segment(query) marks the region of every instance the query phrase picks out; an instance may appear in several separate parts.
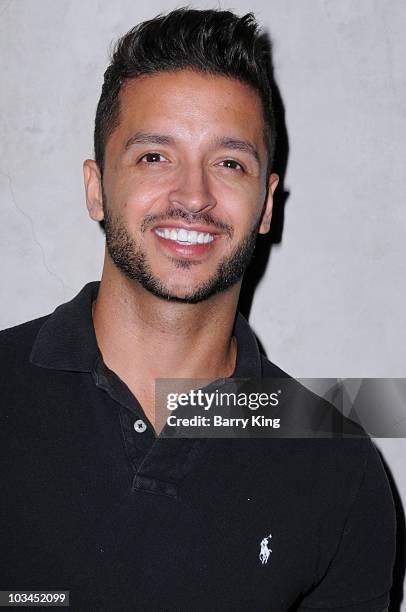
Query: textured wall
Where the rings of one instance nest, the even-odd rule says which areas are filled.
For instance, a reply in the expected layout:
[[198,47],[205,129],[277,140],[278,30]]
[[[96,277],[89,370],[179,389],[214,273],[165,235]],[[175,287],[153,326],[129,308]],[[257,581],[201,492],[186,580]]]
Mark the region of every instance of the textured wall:
[[[238,12],[254,11],[273,39],[275,72],[284,105],[290,148],[284,186],[288,192],[282,241],[272,248],[269,265],[254,297],[250,320],[270,358],[296,377],[406,377],[406,329],[404,312],[406,259],[405,153],[406,133],[405,111],[406,3],[402,0],[253,0],[249,3],[238,0],[231,5]],[[1,226],[0,256],[3,284],[0,306],[0,328],[50,312],[56,305],[72,297],[86,281],[100,277],[104,240],[98,226],[88,220],[82,192],[81,160],[92,155],[92,123],[110,42],[137,22],[178,5],[170,0],[149,4],[132,0],[57,0],[0,0],[0,49],[2,72],[0,93],[1,155],[0,160]],[[404,440],[379,440],[379,444],[402,493],[406,499],[405,446]],[[202,9],[214,4],[198,2],[193,5]]]

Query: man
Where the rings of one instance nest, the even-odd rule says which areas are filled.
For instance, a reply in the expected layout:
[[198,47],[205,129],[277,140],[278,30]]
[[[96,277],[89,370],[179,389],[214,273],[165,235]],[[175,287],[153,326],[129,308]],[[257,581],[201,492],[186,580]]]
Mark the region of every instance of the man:
[[269,232],[277,176],[272,171],[275,131],[271,95],[269,50],[251,14],[240,18],[229,12],[180,9],[137,26],[120,40],[106,74],[95,123],[95,159],[84,162],[86,198],[90,217],[103,224],[107,238],[102,282],[86,285],[77,297],[48,316],[2,332],[2,441],[1,590],[70,590],[70,603],[74,610],[273,610],[327,610],[380,612],[388,606],[394,550],[393,502],[379,457],[368,439],[258,439],[166,438],[159,434],[154,398],[156,379],[285,378],[285,374],[261,355],[247,322],[236,311],[242,276],[252,255],[257,234]]

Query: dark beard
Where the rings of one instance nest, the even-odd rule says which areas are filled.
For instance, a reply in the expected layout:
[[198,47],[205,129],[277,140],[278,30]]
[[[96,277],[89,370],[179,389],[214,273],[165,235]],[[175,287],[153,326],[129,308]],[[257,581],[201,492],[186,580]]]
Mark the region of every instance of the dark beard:
[[[249,233],[234,250],[231,255],[220,262],[216,271],[212,278],[199,286],[192,292],[181,297],[171,294],[162,282],[154,276],[146,260],[145,254],[136,244],[127,231],[120,218],[114,220],[109,212],[108,206],[104,203],[104,228],[106,236],[106,245],[111,258],[114,263],[129,279],[137,281],[147,290],[156,296],[166,300],[193,304],[205,300],[218,293],[225,291],[237,283],[242,277],[250,261],[254,251],[257,235],[258,221],[251,229]],[[173,260],[178,269],[188,269],[197,262],[179,258]],[[228,234],[232,234],[232,229],[229,227]],[[182,217],[187,215],[169,215]],[[203,214],[198,218],[203,221]]]

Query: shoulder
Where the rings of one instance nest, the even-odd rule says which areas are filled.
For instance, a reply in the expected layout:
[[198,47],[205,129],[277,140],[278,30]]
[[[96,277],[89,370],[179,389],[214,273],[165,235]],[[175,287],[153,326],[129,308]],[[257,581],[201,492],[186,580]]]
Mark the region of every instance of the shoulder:
[[261,353],[261,362],[262,374],[263,378],[287,378],[292,379],[292,377],[268,359]]
[[29,362],[29,359],[32,348],[39,331],[50,315],[46,315],[23,323],[0,331],[0,363],[3,372],[13,370],[17,367]]
[[[281,439],[272,441],[270,446],[275,448],[275,442],[279,442],[281,452],[290,454],[288,462],[301,472],[310,475],[325,494],[325,498],[337,503],[337,492],[340,491],[339,497],[344,505],[342,511],[347,512],[358,496],[361,487],[372,489],[379,492],[374,497],[381,500],[381,504],[386,505],[387,515],[392,517],[392,499],[388,481],[382,461],[376,448],[370,438],[361,425],[348,418],[327,400],[314,393],[261,354],[263,378],[276,379],[288,390],[287,397],[281,405],[280,413],[281,423],[288,421],[290,426],[286,436],[281,431]],[[365,494],[365,503],[368,503],[368,494]],[[375,501],[377,510],[380,505]]]
[[281,398],[281,416],[284,420],[285,426],[285,431],[280,433],[284,436],[287,432],[290,437],[339,437],[369,437],[361,425],[347,417],[332,404],[324,398],[318,395],[302,384],[299,380],[295,379],[261,354],[263,385],[275,386],[276,380],[278,385],[283,392]]
[[12,346],[20,345],[20,343],[25,344],[34,341],[41,327],[50,316],[49,314],[43,316],[17,325],[6,329],[0,330],[0,350]]
[[33,339],[36,335],[43,324],[49,317],[49,314],[38,318],[1,330],[0,331],[0,347],[27,339]]

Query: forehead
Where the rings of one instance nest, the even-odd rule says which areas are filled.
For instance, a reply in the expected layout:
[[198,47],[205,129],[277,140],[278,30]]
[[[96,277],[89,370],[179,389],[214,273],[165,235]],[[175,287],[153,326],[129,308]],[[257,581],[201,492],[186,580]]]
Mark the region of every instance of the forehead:
[[131,79],[124,84],[119,95],[120,110],[118,126],[110,138],[112,148],[133,132],[140,130],[160,132],[182,139],[192,138],[194,143],[204,142],[205,138],[226,135],[250,139],[260,146],[265,146],[263,141],[264,125],[261,101],[256,91],[248,85],[233,78],[187,70],[181,70],[174,72],[162,72]]

